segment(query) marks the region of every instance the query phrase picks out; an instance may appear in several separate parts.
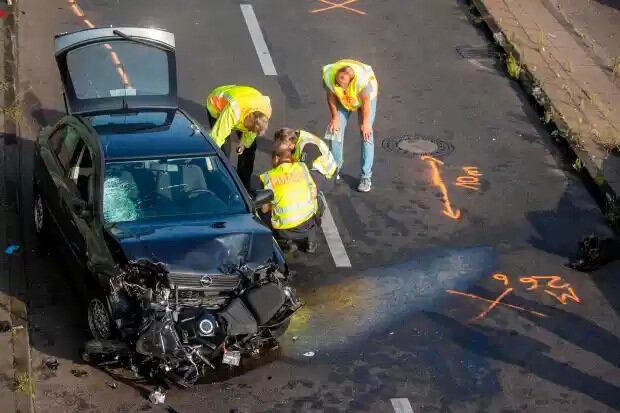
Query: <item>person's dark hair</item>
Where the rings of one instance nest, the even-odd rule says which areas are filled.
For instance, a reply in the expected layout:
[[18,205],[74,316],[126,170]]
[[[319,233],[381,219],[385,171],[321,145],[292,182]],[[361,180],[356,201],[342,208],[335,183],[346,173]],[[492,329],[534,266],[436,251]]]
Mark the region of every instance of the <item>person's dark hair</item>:
[[290,143],[295,144],[297,140],[297,135],[295,130],[290,128],[282,128],[278,130],[277,130],[274,135],[274,142],[285,141],[289,142]]

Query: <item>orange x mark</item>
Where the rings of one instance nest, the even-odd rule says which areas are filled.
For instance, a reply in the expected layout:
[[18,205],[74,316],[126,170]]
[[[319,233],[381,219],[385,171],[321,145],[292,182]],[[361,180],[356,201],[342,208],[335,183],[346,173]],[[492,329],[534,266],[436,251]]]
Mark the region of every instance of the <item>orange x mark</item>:
[[335,3],[331,1],[327,0],[318,0],[321,2],[328,5],[328,7],[317,9],[311,10],[311,13],[317,13],[326,11],[339,8],[353,12],[361,15],[365,15],[368,13],[362,11],[346,5],[357,2],[359,0],[347,0],[340,3]]

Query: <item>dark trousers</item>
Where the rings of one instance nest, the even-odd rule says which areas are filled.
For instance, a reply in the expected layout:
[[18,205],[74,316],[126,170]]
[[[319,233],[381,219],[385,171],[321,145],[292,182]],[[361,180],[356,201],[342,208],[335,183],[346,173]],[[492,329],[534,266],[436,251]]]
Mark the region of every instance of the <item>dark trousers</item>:
[[317,235],[319,223],[316,215],[310,219],[295,228],[285,229],[274,229],[271,225],[271,212],[267,213],[259,212],[259,215],[264,224],[271,228],[275,239],[279,241],[293,241],[293,242],[306,244],[317,241]]
[[[247,190],[250,191],[251,181],[257,147],[257,143],[255,139],[253,143],[249,148],[245,148],[244,152],[238,156],[237,167],[237,172],[241,181]],[[233,146],[231,136],[228,136],[221,148],[229,159],[233,150]],[[212,117],[210,113],[208,113],[208,118],[211,129],[215,125],[216,119]],[[237,132],[238,141],[241,139],[241,133]]]

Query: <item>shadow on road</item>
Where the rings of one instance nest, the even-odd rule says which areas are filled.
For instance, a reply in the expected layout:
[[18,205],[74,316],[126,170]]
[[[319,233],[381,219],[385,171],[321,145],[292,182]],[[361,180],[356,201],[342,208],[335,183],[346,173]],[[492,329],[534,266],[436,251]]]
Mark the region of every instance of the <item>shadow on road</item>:
[[[592,375],[583,372],[565,362],[554,360],[548,353],[552,351],[550,346],[530,336],[526,336],[507,331],[479,325],[468,325],[439,313],[426,313],[428,317],[438,325],[444,328],[449,339],[465,350],[484,357],[518,366],[528,373],[591,397],[614,409],[620,409],[620,389],[614,385]],[[608,358],[607,353],[615,351],[620,343],[616,337],[590,322],[560,310],[551,320],[542,323],[540,318],[533,320],[542,327],[587,350],[591,350],[602,357]],[[515,304],[536,308],[541,305],[525,300],[517,300]],[[586,341],[591,340],[598,334],[602,334],[601,338],[592,343]],[[617,361],[617,353],[610,361]]]

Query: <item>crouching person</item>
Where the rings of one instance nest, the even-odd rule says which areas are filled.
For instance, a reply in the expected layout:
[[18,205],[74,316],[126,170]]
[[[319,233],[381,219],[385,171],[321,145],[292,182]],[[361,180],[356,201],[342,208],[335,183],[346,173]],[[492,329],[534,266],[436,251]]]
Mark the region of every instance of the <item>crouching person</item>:
[[282,142],[288,143],[292,153],[293,161],[305,163],[310,172],[319,191],[327,192],[337,169],[337,165],[335,160],[326,143],[318,137],[310,133],[303,130],[296,130],[288,128],[282,128],[275,132],[274,139],[276,145]]
[[282,244],[300,244],[307,253],[314,253],[317,248],[317,219],[316,215],[318,211],[317,194],[317,189],[308,169],[304,163],[293,161],[292,152],[288,144],[284,142],[276,145],[272,155],[272,162],[273,168],[259,176],[265,188],[271,190],[275,196],[272,202],[262,207],[262,217],[266,224],[272,228],[275,238]]

